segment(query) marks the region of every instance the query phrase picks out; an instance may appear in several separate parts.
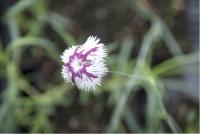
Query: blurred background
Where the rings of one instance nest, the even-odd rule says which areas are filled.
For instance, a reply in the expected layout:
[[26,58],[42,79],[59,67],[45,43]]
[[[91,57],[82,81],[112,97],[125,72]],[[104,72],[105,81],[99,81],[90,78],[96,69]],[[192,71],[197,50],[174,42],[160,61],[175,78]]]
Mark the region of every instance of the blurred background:
[[[83,132],[87,133],[96,132],[117,132],[130,133],[139,132],[143,133],[152,132],[170,132],[199,133],[199,0],[83,0],[0,0],[0,132],[16,132],[20,133],[25,132]],[[107,45],[109,54],[107,62],[110,72],[103,80],[102,84],[93,92],[80,91],[69,83],[65,83],[61,75],[61,70],[62,64],[59,56],[67,48],[74,45],[83,43],[89,35],[95,35],[101,38],[101,42]]]

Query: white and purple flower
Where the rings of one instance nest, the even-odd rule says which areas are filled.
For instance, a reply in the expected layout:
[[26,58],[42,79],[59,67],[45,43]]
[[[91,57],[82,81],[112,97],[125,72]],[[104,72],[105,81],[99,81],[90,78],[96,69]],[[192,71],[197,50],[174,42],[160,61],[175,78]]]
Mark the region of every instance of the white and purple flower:
[[89,36],[85,43],[81,45],[75,46],[73,46],[65,50],[61,56],[62,60],[64,63],[62,70],[62,75],[66,82],[71,82],[72,84],[76,84],[79,89],[84,90],[88,90],[93,89],[94,91],[97,85],[101,85],[102,78],[108,71],[108,69],[105,64],[105,61],[107,57],[107,50],[104,44],[103,43],[99,43],[100,39],[96,37],[90,36]]

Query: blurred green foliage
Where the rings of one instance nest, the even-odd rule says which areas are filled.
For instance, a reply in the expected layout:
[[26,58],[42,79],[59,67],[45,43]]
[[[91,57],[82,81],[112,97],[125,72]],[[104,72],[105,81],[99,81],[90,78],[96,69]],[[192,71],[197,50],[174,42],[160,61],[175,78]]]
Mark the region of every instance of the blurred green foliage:
[[[7,80],[7,84],[6,88],[1,90],[0,115],[0,132],[18,132],[20,127],[25,127],[27,132],[54,132],[55,126],[50,118],[55,114],[56,106],[69,107],[73,107],[73,100],[76,99],[73,90],[77,90],[68,83],[64,83],[60,75],[61,62],[59,56],[61,53],[58,48],[59,44],[50,40],[43,32],[44,27],[48,24],[61,39],[69,46],[77,44],[77,39],[72,36],[71,32],[71,22],[63,16],[54,12],[49,10],[49,1],[45,0],[21,0],[9,8],[1,20],[8,25],[9,31],[11,34],[11,41],[8,46],[4,49],[1,42],[0,53],[0,75]],[[104,105],[113,108],[110,118],[110,123],[105,124],[108,128],[101,131],[113,132],[126,132],[124,122],[127,126],[130,132],[165,132],[162,121],[166,122],[172,132],[198,132],[199,126],[197,119],[198,114],[193,110],[189,111],[187,118],[187,127],[183,131],[172,115],[167,111],[164,100],[167,88],[175,87],[185,84],[181,81],[175,80],[172,76],[177,74],[192,73],[190,66],[198,61],[198,52],[187,54],[184,55],[174,37],[163,20],[151,10],[144,5],[143,1],[127,0],[131,10],[147,21],[151,24],[150,28],[144,35],[138,57],[134,59],[131,58],[131,49],[135,47],[133,38],[129,36],[123,38],[122,42],[113,42],[108,44],[109,53],[108,64],[110,69],[110,73],[102,85],[93,93],[88,93],[80,90],[80,104],[85,105],[95,97],[102,97],[105,93],[109,93],[109,99]],[[36,48],[41,48],[42,53],[53,60],[59,68],[55,72],[54,78],[58,82],[52,83],[47,83],[40,87],[35,87],[30,81],[28,74],[23,74],[21,66],[24,52]],[[147,95],[147,103],[145,106],[145,126],[141,127],[131,110],[130,103],[132,97],[142,87]],[[165,61],[155,66],[151,66],[152,58],[152,54],[156,52],[154,50],[156,43],[162,39],[172,55],[172,58]],[[30,12],[33,17],[27,17],[25,12]],[[114,51],[118,49],[121,49],[117,55]],[[100,111],[94,114],[102,114],[100,109]],[[170,77],[166,79],[166,75]],[[22,96],[22,93],[27,94]],[[23,34],[24,30],[26,34]]]

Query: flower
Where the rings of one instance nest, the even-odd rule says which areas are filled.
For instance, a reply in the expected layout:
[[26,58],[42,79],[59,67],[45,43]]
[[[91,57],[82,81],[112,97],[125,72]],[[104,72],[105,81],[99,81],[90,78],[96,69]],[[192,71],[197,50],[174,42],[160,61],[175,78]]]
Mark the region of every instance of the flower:
[[79,89],[84,90],[95,90],[95,89],[97,85],[101,85],[102,78],[105,76],[108,71],[108,69],[105,64],[105,61],[107,57],[107,50],[104,44],[103,43],[99,43],[100,39],[96,37],[92,36],[89,36],[85,43],[81,45],[73,46],[65,50],[61,56],[61,58],[64,63],[62,70],[62,74],[65,81],[67,82],[71,82],[72,84],[76,84]]

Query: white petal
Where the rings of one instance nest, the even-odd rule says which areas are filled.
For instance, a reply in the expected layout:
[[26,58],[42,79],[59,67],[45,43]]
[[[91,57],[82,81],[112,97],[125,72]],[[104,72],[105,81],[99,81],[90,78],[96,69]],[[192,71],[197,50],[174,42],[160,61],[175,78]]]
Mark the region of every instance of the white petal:
[[[89,36],[85,43],[82,45],[77,46],[73,46],[65,50],[61,56],[61,58],[65,65],[63,67],[62,71],[63,77],[67,83],[68,82],[75,83],[79,89],[84,90],[95,90],[95,89],[97,85],[101,85],[102,78],[105,76],[108,71],[108,69],[105,64],[105,61],[107,57],[107,50],[104,44],[103,43],[99,43],[100,39],[95,36]],[[77,64],[80,60],[84,62],[79,62],[83,64],[83,65],[78,66]],[[88,63],[84,63],[88,60],[91,61]],[[78,57],[77,59],[73,57]],[[87,58],[85,60],[84,56],[85,57]],[[71,56],[71,60],[69,60],[70,58]],[[84,72],[84,68],[85,66],[85,70]]]

